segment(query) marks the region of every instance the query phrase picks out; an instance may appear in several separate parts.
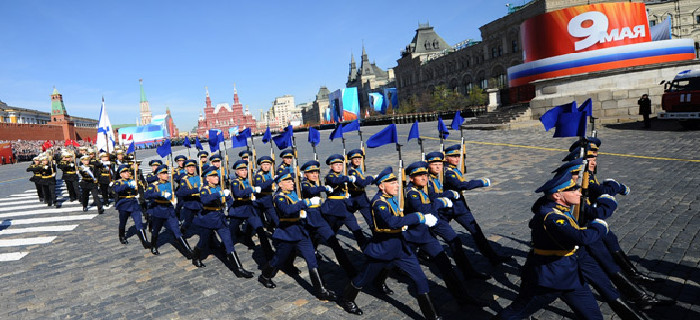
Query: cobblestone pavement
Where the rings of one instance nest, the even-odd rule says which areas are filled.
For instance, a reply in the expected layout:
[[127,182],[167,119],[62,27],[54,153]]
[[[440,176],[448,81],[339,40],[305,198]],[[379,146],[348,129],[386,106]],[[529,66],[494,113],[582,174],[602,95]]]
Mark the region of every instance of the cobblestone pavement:
[[[140,246],[130,220],[129,245],[121,245],[117,238],[117,212],[113,207],[105,214],[73,223],[76,227],[68,231],[28,231],[24,233],[5,234],[20,227],[9,214],[29,211],[24,201],[6,200],[32,194],[25,163],[0,167],[0,209],[5,216],[0,232],[0,242],[25,237],[56,236],[48,243],[0,247],[0,254],[20,251],[28,253],[16,261],[0,261],[0,319],[187,319],[194,318],[231,319],[408,319],[421,317],[412,286],[406,277],[393,274],[387,283],[397,293],[385,297],[368,287],[355,300],[365,313],[362,317],[349,315],[334,303],[317,301],[313,296],[307,269],[302,259],[295,260],[303,274],[293,277],[280,272],[275,279],[278,288],[266,289],[254,279],[238,279],[222,262],[222,254],[212,254],[205,260],[206,268],[196,269],[168,242],[172,237],[167,231],[159,240],[161,256],[154,256]],[[647,313],[653,319],[700,319],[700,238],[699,196],[700,184],[700,131],[684,131],[674,123],[655,122],[653,130],[643,130],[640,123],[600,127],[601,148],[599,178],[615,178],[631,187],[631,195],[618,197],[620,207],[608,221],[633,261],[639,268],[666,279],[663,284],[647,287],[652,293],[677,300],[676,306],[653,309]],[[492,274],[494,278],[486,282],[466,281],[466,285],[471,294],[493,301],[484,310],[455,304],[432,266],[422,266],[430,281],[432,295],[440,313],[447,319],[487,319],[510,303],[515,296],[519,285],[519,270],[528,251],[530,208],[537,196],[533,191],[550,176],[550,171],[559,166],[573,138],[555,139],[541,127],[504,131],[466,131],[468,178],[490,177],[493,187],[468,192],[468,200],[477,220],[500,252],[514,256],[517,262],[494,268],[478,253],[468,232],[453,222],[478,269]],[[335,262],[330,247],[320,246],[324,259],[319,266],[328,288],[340,292],[348,280]],[[367,151],[367,170],[372,175],[388,165],[397,166],[396,147],[389,145]],[[263,259],[259,247],[252,251],[238,243],[237,249],[245,267],[258,275]],[[399,133],[406,165],[421,158],[415,139],[405,144],[410,125],[399,125]],[[574,316],[562,302],[558,301],[534,315],[538,319],[562,319]],[[438,150],[436,123],[423,123],[420,128],[426,151]],[[357,267],[362,266],[363,258],[349,232],[343,230],[339,238]],[[328,141],[329,130],[322,132],[322,141],[318,148],[321,161],[342,148],[340,141]],[[302,162],[313,156],[305,133],[296,133]],[[346,132],[348,150],[359,146],[358,135]],[[38,212],[31,218],[78,215],[67,212],[49,214]],[[606,319],[617,319],[605,302],[600,304]],[[258,155],[269,153],[269,146],[262,144],[258,137],[256,144]],[[460,132],[451,132],[445,145],[458,143]],[[365,139],[382,127],[366,127],[363,133]],[[153,150],[140,152],[139,158],[154,158]],[[239,150],[228,151],[233,163]],[[358,220],[369,234],[361,216],[357,214]],[[176,149],[179,154],[187,154],[186,149]],[[49,225],[36,222],[32,227]],[[197,243],[195,235],[189,243]]]

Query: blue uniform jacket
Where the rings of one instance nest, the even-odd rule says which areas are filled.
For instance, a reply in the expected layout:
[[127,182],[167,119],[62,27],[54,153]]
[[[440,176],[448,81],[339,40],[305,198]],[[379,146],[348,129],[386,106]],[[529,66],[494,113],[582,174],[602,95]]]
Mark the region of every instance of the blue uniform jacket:
[[585,283],[580,273],[578,260],[575,252],[580,246],[584,246],[599,240],[607,231],[605,226],[598,224],[591,224],[587,227],[580,227],[574,219],[569,208],[558,204],[545,198],[545,200],[539,200],[533,207],[534,216],[528,224],[531,230],[531,240],[533,248],[529,254],[524,269],[523,278],[527,277],[528,281],[537,285],[558,290],[566,290],[577,289]]
[[246,179],[237,177],[231,181],[231,190],[234,200],[235,200],[229,209],[229,216],[233,216],[239,218],[248,218],[256,215],[254,206],[254,202],[252,199],[253,190]]
[[[444,190],[452,190],[458,193],[464,190],[470,190],[484,186],[484,181],[481,179],[466,181],[463,174],[458,168],[451,166],[447,166],[445,170],[444,179]],[[454,202],[452,210],[443,210],[441,213],[449,215],[459,216],[470,212],[470,211],[463,196],[461,198]]]
[[156,175],[152,172],[146,175],[146,182],[149,184],[156,182],[158,179]]
[[350,166],[348,169],[348,176],[354,176],[356,180],[354,183],[348,183],[349,192],[351,197],[363,195],[366,199],[365,187],[373,183],[375,177],[369,176],[365,177],[360,167],[356,167]]
[[202,185],[200,176],[195,174],[192,175],[186,174],[180,178],[180,185],[175,193],[183,202],[183,207],[188,209],[195,210],[201,210],[202,206],[200,201],[199,196],[200,189]]
[[281,163],[275,170],[275,175],[279,175],[286,169],[290,167],[290,165],[287,165],[283,163]]
[[208,229],[219,229],[227,227],[226,220],[224,212],[229,204],[233,202],[232,196],[225,197],[220,187],[208,184],[208,185],[203,186],[200,192],[200,199],[202,203],[203,209],[193,220],[193,224]]
[[256,195],[256,202],[261,206],[265,208],[273,208],[272,198],[273,192],[273,185],[274,181],[271,172],[263,172],[262,170],[258,170],[254,176],[253,185],[261,188],[261,192]]
[[[113,189],[117,195],[116,209],[120,211],[134,212],[141,211],[141,208],[136,197],[138,193],[137,189],[137,185],[133,179],[126,180],[122,179],[114,181]],[[130,184],[133,180],[135,187],[132,187]]]
[[[314,197],[320,197],[322,192],[327,192],[326,188],[316,182],[311,181],[305,178],[303,178],[301,182],[302,196],[303,199],[308,199]],[[321,215],[320,205],[316,205],[314,206],[309,206],[306,210],[307,214],[306,223],[313,227],[320,227],[328,224],[325,220]]]
[[[412,183],[408,183],[406,192],[404,214],[408,215],[411,213],[432,214],[437,217],[437,211],[444,207],[445,203],[438,200],[432,202],[424,191],[415,187]],[[429,227],[424,224],[416,224],[418,225],[409,226],[405,232],[404,237],[407,241],[415,243],[427,243],[433,241],[434,237],[430,234]]]
[[340,173],[336,173],[331,170],[325,178],[325,185],[331,186],[333,190],[327,197],[321,208],[322,214],[334,216],[345,217],[351,213],[348,210],[348,202],[346,197],[347,193],[347,188],[346,183],[349,183],[348,177]]
[[404,226],[412,226],[420,224],[424,221],[424,216],[419,213],[415,213],[408,215],[403,215],[398,208],[398,200],[394,197],[383,194],[380,190],[372,199],[372,218],[373,220],[372,237],[363,252],[369,257],[383,261],[388,261],[410,257],[413,253],[407,244],[402,231]]
[[[148,213],[154,217],[166,219],[175,216],[174,207],[171,201],[173,197],[173,192],[171,184],[169,181],[163,182],[157,181],[149,185],[145,192],[145,196],[151,203]],[[171,193],[166,197],[164,193]]]
[[308,233],[302,225],[300,219],[300,211],[308,208],[308,201],[300,200],[295,191],[286,192],[278,191],[274,196],[274,204],[276,212],[280,220],[280,225],[275,230],[272,236],[275,239],[285,241],[299,241],[309,237]]

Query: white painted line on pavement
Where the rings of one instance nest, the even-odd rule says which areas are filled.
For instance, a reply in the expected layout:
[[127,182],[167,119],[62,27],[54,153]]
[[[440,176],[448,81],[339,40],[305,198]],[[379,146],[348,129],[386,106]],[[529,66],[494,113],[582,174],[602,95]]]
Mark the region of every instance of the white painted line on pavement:
[[60,222],[80,220],[88,220],[94,218],[98,214],[84,214],[82,215],[63,216],[57,217],[39,218],[17,219],[11,219],[0,221],[0,226],[23,225],[28,224],[32,224],[54,222]]
[[71,212],[82,211],[82,206],[76,206],[72,207],[63,207],[61,208],[47,207],[47,209],[33,210],[17,212],[13,212],[0,214],[0,218],[15,217],[19,216],[36,215],[43,214],[64,213]]
[[50,243],[52,241],[57,237],[55,236],[50,236],[48,237],[40,237],[26,238],[16,239],[0,240],[0,247],[7,247],[20,246],[40,244]]
[[[52,208],[45,205],[47,204],[38,203],[36,204],[23,205],[12,207],[0,207],[0,212],[11,211],[15,211],[15,210],[19,211],[34,208],[40,208],[42,207],[47,209]],[[62,203],[61,207],[64,208],[71,206],[80,206],[82,209],[82,205],[78,202],[72,202],[66,201]],[[10,205],[15,204],[17,203],[10,203]]]
[[71,231],[79,225],[75,225],[67,225],[53,226],[39,227],[17,228],[12,228],[0,230],[0,235],[15,234],[27,233],[36,232],[54,232]]
[[4,253],[0,254],[0,262],[9,261],[15,261],[19,260],[28,254],[30,252],[13,252],[11,253]]

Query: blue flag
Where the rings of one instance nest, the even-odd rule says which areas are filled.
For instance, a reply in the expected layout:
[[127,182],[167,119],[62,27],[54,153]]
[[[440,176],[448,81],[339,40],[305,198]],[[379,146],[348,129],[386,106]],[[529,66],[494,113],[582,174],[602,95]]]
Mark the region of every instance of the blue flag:
[[241,131],[238,135],[244,136],[246,138],[250,138],[252,137],[252,133],[250,128],[246,128],[245,130]]
[[343,138],[343,134],[342,125],[338,124],[334,130],[331,134],[329,138],[332,142],[335,139],[339,138]]
[[359,120],[355,120],[351,122],[344,125],[343,126],[343,130],[342,128],[343,133],[351,132],[352,131],[356,131],[360,130],[360,125]]
[[220,144],[218,130],[214,129],[210,129],[208,133],[209,133],[209,139],[208,141],[210,149],[210,152],[213,153],[219,150],[219,142]]
[[218,143],[225,142],[225,137],[223,131],[219,130],[218,133]]
[[366,142],[367,148],[374,148],[385,145],[391,143],[398,143],[397,129],[395,124],[390,124],[385,128],[370,137]]
[[171,146],[171,141],[168,139],[166,139],[164,143],[160,146],[157,147],[156,152],[163,158],[172,153]]
[[280,150],[291,147],[293,144],[293,129],[292,125],[289,125],[285,130],[283,133],[272,138],[272,139],[275,144]]
[[449,130],[444,123],[441,117],[438,117],[438,130],[439,134],[441,134],[443,139],[446,139],[449,135]]
[[575,101],[570,102],[572,103],[557,106],[549,110],[538,119],[543,123],[543,124],[546,131],[548,131],[556,126],[560,114],[565,113],[569,113],[575,110],[577,110]]
[[232,148],[242,147],[246,147],[247,145],[247,138],[244,132],[242,132],[237,135],[231,137],[232,141]]
[[135,152],[135,141],[132,141],[129,146],[126,153],[128,154],[131,153]]
[[461,112],[459,111],[458,110],[455,114],[451,124],[450,123],[450,128],[453,130],[459,130],[461,126],[464,122],[464,118],[461,116]]
[[183,146],[189,149],[190,147],[191,149],[191,145],[189,137],[185,137],[184,141],[183,142]]
[[580,137],[585,136],[586,130],[586,116],[585,112],[581,112],[575,111],[576,112],[561,113],[558,118],[555,127],[555,132],[553,137],[574,137],[578,136]]
[[583,112],[586,114],[584,115],[588,117],[592,116],[592,99],[590,98],[585,101],[584,102],[578,109],[579,112]]
[[320,142],[320,132],[316,129],[312,127],[309,128],[308,137],[308,142],[314,145],[318,146]]
[[420,138],[419,131],[419,125],[417,120],[412,126],[409,133],[407,142],[408,141],[410,141],[412,139],[418,139]]
[[263,136],[262,141],[264,144],[269,142],[271,139],[271,133],[270,128],[271,127],[267,126],[266,130]]
[[198,137],[196,137],[195,143],[196,149],[201,150],[203,150],[203,147]]

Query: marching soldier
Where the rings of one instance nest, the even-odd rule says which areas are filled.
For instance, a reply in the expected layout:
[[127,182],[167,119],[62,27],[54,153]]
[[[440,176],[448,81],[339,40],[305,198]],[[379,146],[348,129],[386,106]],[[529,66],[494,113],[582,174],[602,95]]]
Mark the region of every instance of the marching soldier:
[[257,164],[259,168],[254,177],[253,184],[256,187],[260,187],[260,192],[256,194],[256,201],[261,211],[260,216],[264,223],[266,221],[269,230],[273,230],[279,223],[279,219],[275,211],[272,199],[273,191],[273,184],[274,182],[271,170],[273,166],[274,162],[270,156],[263,156],[257,159]]
[[39,169],[40,175],[40,184],[42,187],[42,192],[44,196],[44,200],[47,206],[55,206],[57,209],[60,205],[56,200],[56,191],[55,193],[56,181],[55,177],[56,175],[56,166],[52,159],[52,155],[49,153],[44,155],[40,157],[41,162],[41,166]]
[[347,153],[347,158],[350,162],[347,170],[348,176],[351,176],[355,177],[355,182],[348,184],[350,212],[360,211],[361,214],[366,221],[371,221],[371,212],[370,203],[364,189],[373,182],[374,176],[365,176],[365,174],[362,170],[362,165],[364,157],[364,154],[361,149],[353,149]]
[[229,222],[229,227],[234,244],[236,241],[236,234],[241,224],[246,221],[249,227],[256,232],[265,257],[268,261],[273,258],[274,252],[265,232],[263,228],[261,220],[256,211],[254,193],[260,193],[262,188],[258,186],[252,187],[248,181],[248,169],[246,160],[239,160],[234,163],[233,168],[235,171],[235,179],[232,180],[230,189],[233,195],[234,200],[228,212]]
[[114,153],[115,155],[115,162],[114,160],[115,166],[117,168],[122,165],[127,163],[125,156],[124,149],[123,151],[120,147],[119,149],[115,149]]
[[149,166],[151,166],[151,172],[146,175],[146,180],[147,184],[150,184],[157,181],[156,170],[159,166],[163,164],[161,160],[154,159],[149,161]]
[[207,183],[202,188],[200,192],[200,197],[203,207],[202,211],[194,218],[192,224],[200,228],[199,241],[193,251],[193,263],[204,265],[201,261],[202,257],[201,250],[209,248],[209,242],[212,231],[215,231],[224,244],[229,261],[233,267],[233,271],[236,276],[240,278],[253,278],[253,273],[244,269],[235,250],[231,235],[226,222],[226,217],[224,212],[229,204],[233,202],[229,189],[223,189],[219,186],[219,176],[215,167],[210,166],[201,174]]
[[252,155],[252,152],[249,150],[244,150],[238,153],[239,157],[241,160],[248,161]]
[[364,249],[367,239],[359,226],[355,217],[348,209],[347,201],[348,191],[347,183],[354,183],[357,179],[353,176],[347,176],[342,174],[343,170],[343,156],[338,154],[333,154],[327,158],[326,164],[330,166],[330,170],[328,174],[325,178],[325,185],[330,187],[334,190],[329,193],[321,208],[321,212],[333,231],[337,233],[341,226],[344,225],[352,232],[359,247]]
[[[209,153],[206,151],[203,150],[198,152],[198,157],[200,164],[201,167],[204,168],[206,164],[207,165],[208,165],[208,161]],[[203,169],[201,170],[204,171]]]
[[[183,155],[178,155],[174,157],[174,161],[177,165],[177,167],[173,168],[173,182],[178,184],[175,187],[174,185],[172,190],[177,191],[181,185],[180,179],[186,174],[186,169],[185,171],[184,163],[187,159],[187,157]],[[177,201],[175,209],[176,218],[181,219],[181,213],[183,202],[181,198],[177,195]]]
[[[304,226],[313,239],[319,238],[332,249],[340,266],[344,269],[349,278],[353,277],[357,274],[356,270],[338,241],[335,234],[321,214],[320,205],[310,205],[306,210],[307,216]],[[329,186],[320,185],[319,179],[320,165],[319,161],[311,160],[302,165],[301,170],[304,174],[303,180],[301,181],[302,199],[310,199],[314,197],[320,197],[322,192],[330,193],[333,189]]]
[[[489,242],[486,238],[482,230],[476,221],[463,196],[455,201],[452,210],[443,210],[441,218],[445,219],[448,222],[452,220],[456,221],[471,233],[478,248],[481,253],[486,256],[492,265],[497,265],[511,260],[512,258],[508,256],[503,256],[496,253]],[[486,178],[478,179],[469,181],[465,180],[464,174],[458,166],[461,151],[461,146],[457,144],[445,149],[445,154],[447,165],[444,178],[444,189],[454,191],[460,193],[465,190],[471,190],[477,188],[486,187],[490,187],[490,179]]]
[[297,251],[303,256],[307,263],[315,296],[320,300],[327,300],[332,301],[336,299],[336,295],[325,288],[319,273],[313,246],[308,233],[304,228],[300,220],[308,217],[305,211],[309,206],[320,204],[320,198],[316,197],[302,200],[294,190],[293,171],[285,168],[275,179],[279,189],[274,197],[275,208],[280,218],[280,224],[273,234],[273,239],[278,241],[275,255],[264,269],[258,279],[266,288],[275,288],[276,286],[272,279],[281,266]]
[[[455,263],[462,273],[465,278],[471,278],[485,280],[490,279],[490,276],[475,269],[469,260],[463,247],[461,239],[447,221],[443,219],[438,219],[436,226],[431,229],[434,233],[445,241],[448,245],[452,253]],[[442,152],[431,152],[426,155],[429,173],[427,187],[427,193],[431,202],[436,202],[439,197],[447,198],[454,204],[460,197],[460,193],[450,190],[444,190],[439,178],[439,174],[444,172],[443,166],[444,156]],[[438,217],[444,216],[439,212],[452,210],[451,208],[437,209]]]
[[121,165],[116,172],[120,175],[120,179],[113,182],[113,187],[117,200],[115,206],[119,213],[119,239],[122,244],[128,244],[125,232],[127,219],[130,216],[134,222],[137,234],[144,248],[149,250],[150,246],[143,227],[141,216],[141,208],[136,198],[138,194],[138,188],[136,180],[132,179],[131,174],[131,168],[127,165]]
[[221,186],[228,186],[230,181],[229,177],[225,173],[225,167],[223,170],[221,166],[222,165],[221,156],[217,154],[215,154],[210,157],[209,156],[209,161],[210,165],[214,167],[217,172],[220,176],[220,179],[224,180],[222,181],[221,182]]
[[[152,220],[152,236],[150,246],[151,253],[154,255],[159,255],[158,246],[158,236],[161,229],[164,226],[172,232],[181,250],[184,250],[187,258],[192,260],[193,256],[192,249],[188,243],[183,237],[179,227],[172,202],[173,194],[173,189],[171,184],[168,180],[168,168],[164,165],[160,165],[156,171],[158,179],[157,181],[149,185],[146,191],[146,198],[154,202],[148,213]],[[193,264],[198,267],[202,267],[201,262],[197,259],[193,259]]]
[[80,158],[81,164],[79,171],[81,177],[80,182],[81,195],[80,200],[83,207],[83,212],[88,210],[89,197],[92,193],[93,201],[98,206],[98,214],[103,214],[104,210],[98,193],[98,181],[96,175],[99,171],[91,161],[91,157],[89,155],[85,155]]
[[79,177],[76,172],[75,163],[73,159],[73,154],[69,152],[62,152],[62,160],[58,164],[58,168],[62,170],[63,174],[61,179],[65,182],[67,190],[69,194],[69,198],[71,202],[75,201],[78,197],[80,193],[79,186]]
[[34,183],[37,191],[37,195],[39,198],[39,202],[44,202],[43,188],[40,182],[41,180],[41,173],[40,171],[43,166],[41,162],[41,156],[38,155],[33,158],[33,163],[25,170],[28,172],[32,172],[32,177],[28,180]]
[[581,247],[599,240],[608,231],[607,222],[597,218],[585,227],[579,226],[572,213],[572,207],[580,203],[581,196],[580,187],[573,181],[570,172],[559,173],[535,191],[544,193],[545,197],[538,199],[533,217],[529,222],[533,249],[528,253],[527,260],[523,268],[521,286],[517,297],[508,307],[499,313],[498,319],[523,319],[560,297],[572,310],[578,319],[603,319],[600,309],[589,287],[579,271],[581,267],[576,251]]
[[200,201],[199,194],[202,184],[202,179],[196,172],[197,168],[197,164],[196,160],[191,159],[184,162],[185,174],[180,177],[180,186],[175,192],[183,204],[182,207],[180,217],[182,219],[181,226],[181,232],[184,233],[190,228],[193,219],[202,209],[202,205]]
[[436,217],[430,214],[424,215],[418,211],[404,216],[399,207],[398,197],[400,185],[390,166],[379,173],[373,184],[380,186],[372,201],[372,220],[374,221],[371,240],[363,250],[366,260],[361,272],[346,285],[340,300],[340,304],[346,312],[359,315],[363,313],[354,301],[359,291],[364,287],[372,282],[381,271],[392,264],[402,270],[409,276],[416,286],[418,303],[423,314],[427,319],[440,319],[429,296],[429,290],[428,281],[420,266],[416,257],[403,237],[403,231],[406,226],[425,224],[429,227],[434,226],[437,221]]
[[280,158],[282,158],[282,162],[277,168],[275,171],[276,176],[280,175],[282,171],[291,167],[294,158],[292,149],[284,149],[280,154]]
[[105,208],[110,208],[110,186],[112,182],[112,177],[115,176],[115,172],[114,167],[110,160],[110,156],[107,152],[100,153],[100,162],[98,182],[99,182],[99,188],[102,198],[103,204]]
[[[441,273],[447,287],[453,297],[459,302],[482,306],[484,305],[467,294],[459,278],[454,270],[448,257],[439,241],[430,233],[430,228],[423,224],[409,226],[404,233],[404,237],[408,243],[409,247],[415,252],[419,248],[428,255],[431,261],[435,263]],[[428,182],[428,163],[424,161],[419,161],[411,164],[405,170],[406,176],[410,177],[410,183],[408,183],[405,196],[405,207],[404,214],[408,214],[418,212],[424,214],[431,214],[436,215],[438,210],[442,208],[450,208],[453,204],[450,199],[442,197],[436,199],[433,203],[424,190]]]

